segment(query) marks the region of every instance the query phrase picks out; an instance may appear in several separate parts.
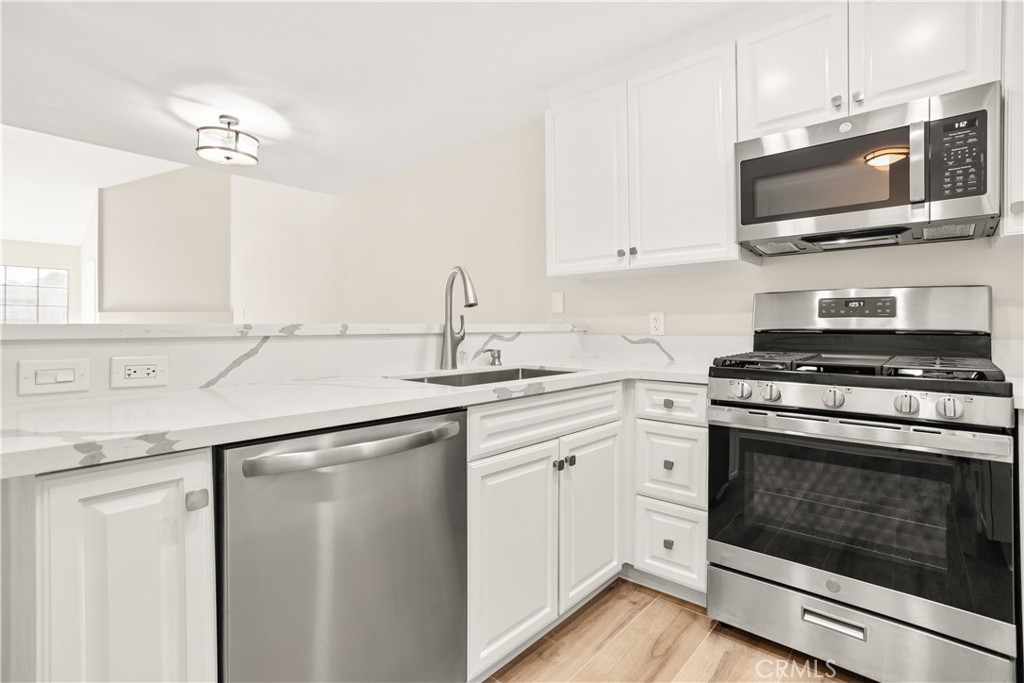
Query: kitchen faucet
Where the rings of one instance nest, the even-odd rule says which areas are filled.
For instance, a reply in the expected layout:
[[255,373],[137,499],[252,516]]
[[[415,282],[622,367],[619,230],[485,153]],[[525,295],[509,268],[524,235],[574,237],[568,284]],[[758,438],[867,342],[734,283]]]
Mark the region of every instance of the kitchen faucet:
[[461,266],[454,266],[450,272],[447,279],[444,296],[445,314],[440,363],[440,369],[455,369],[457,365],[457,349],[465,337],[465,322],[464,315],[460,315],[460,326],[457,332],[453,327],[452,306],[453,288],[456,276],[461,276],[464,289],[464,306],[468,308],[477,306],[478,302],[473,284],[467,272]]

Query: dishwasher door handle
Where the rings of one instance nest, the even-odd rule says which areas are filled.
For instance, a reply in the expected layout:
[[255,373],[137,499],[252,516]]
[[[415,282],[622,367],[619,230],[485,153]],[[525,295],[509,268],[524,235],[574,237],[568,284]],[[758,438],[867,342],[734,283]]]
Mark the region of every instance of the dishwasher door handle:
[[242,472],[245,477],[275,475],[331,467],[386,456],[429,445],[451,438],[459,434],[460,426],[458,422],[450,421],[429,429],[377,440],[345,445],[321,450],[269,454],[247,457],[242,462]]

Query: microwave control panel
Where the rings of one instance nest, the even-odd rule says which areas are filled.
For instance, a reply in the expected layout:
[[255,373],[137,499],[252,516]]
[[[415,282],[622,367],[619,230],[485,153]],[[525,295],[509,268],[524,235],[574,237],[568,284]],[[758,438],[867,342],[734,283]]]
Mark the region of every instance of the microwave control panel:
[[824,298],[818,300],[818,318],[892,318],[896,317],[896,297],[867,297],[863,298]]
[[930,195],[933,200],[953,199],[986,194],[987,111],[979,111],[930,122]]

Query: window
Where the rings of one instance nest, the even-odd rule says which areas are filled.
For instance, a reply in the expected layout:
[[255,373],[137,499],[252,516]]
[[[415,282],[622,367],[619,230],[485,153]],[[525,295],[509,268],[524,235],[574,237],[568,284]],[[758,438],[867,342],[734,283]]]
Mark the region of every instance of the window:
[[68,292],[69,270],[59,269],[0,265],[0,323],[68,323]]

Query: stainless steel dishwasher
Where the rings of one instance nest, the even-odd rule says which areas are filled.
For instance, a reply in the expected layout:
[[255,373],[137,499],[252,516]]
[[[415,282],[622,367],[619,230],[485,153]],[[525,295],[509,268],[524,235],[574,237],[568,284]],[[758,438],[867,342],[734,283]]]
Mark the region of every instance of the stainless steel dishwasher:
[[223,448],[220,463],[221,680],[230,681],[466,681],[466,482],[465,411],[461,411]]

